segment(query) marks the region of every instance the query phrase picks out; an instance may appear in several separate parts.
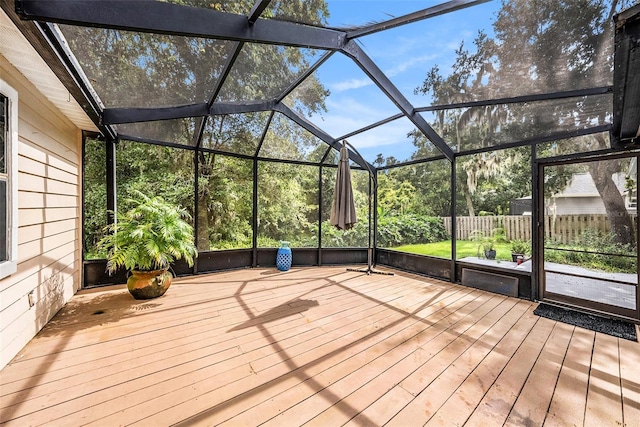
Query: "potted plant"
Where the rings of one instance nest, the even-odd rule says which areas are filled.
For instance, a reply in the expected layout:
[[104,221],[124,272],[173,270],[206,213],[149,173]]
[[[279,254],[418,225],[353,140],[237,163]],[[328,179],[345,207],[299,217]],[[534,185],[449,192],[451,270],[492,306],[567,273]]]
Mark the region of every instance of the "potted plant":
[[495,242],[494,238],[485,234],[482,230],[473,230],[470,234],[470,236],[473,241],[478,243],[477,254],[480,258],[483,254],[485,258],[492,260],[496,258],[497,253],[494,246]]
[[515,239],[511,241],[512,262],[517,262],[518,257],[521,256],[523,259],[525,255],[529,250],[529,242],[518,239]]
[[496,259],[496,255],[497,253],[494,246],[495,244],[494,240],[491,238],[487,238],[483,241],[482,245],[484,252],[485,257],[488,259],[492,260]]
[[159,197],[149,197],[140,192],[136,192],[137,199],[129,199],[134,206],[123,215],[118,215],[114,224],[108,226],[106,235],[98,244],[107,251],[107,271],[113,272],[122,267],[130,271],[131,275],[127,282],[128,290],[135,299],[148,299],[162,296],[171,284],[172,275],[168,270],[170,263],[183,257],[191,267],[197,252],[194,242],[193,227],[184,220],[190,216],[183,208],[168,203]]

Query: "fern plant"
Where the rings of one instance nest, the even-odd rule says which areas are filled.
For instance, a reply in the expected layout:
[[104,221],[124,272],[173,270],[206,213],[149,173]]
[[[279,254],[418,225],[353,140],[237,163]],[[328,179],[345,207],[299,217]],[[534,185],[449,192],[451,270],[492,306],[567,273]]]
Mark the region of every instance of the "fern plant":
[[122,266],[129,270],[158,270],[168,268],[170,263],[178,259],[184,258],[191,267],[197,252],[194,242],[194,236],[193,227],[184,220],[190,218],[185,209],[168,203],[159,197],[149,197],[140,192],[136,192],[137,199],[128,200],[134,207],[122,215],[118,215],[115,223],[106,227],[106,235],[98,244],[107,251],[107,271],[114,272]]

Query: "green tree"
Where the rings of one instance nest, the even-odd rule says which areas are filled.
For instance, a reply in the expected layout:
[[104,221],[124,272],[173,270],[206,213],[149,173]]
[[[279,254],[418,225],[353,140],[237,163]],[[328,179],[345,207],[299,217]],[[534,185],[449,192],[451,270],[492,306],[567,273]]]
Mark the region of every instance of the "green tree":
[[[227,59],[237,47],[236,42],[61,25],[62,31],[96,91],[107,107],[154,107],[209,102]],[[196,157],[191,150],[152,148],[143,144],[125,142],[120,144],[118,154],[119,199],[132,188],[150,195],[160,194],[169,201],[183,206],[192,214],[198,204],[197,244],[200,250],[223,247],[246,247],[251,237],[252,161],[237,162],[210,152],[199,152]],[[245,43],[233,67],[220,89],[216,101],[235,102],[271,99],[278,95],[305,70],[315,58],[317,52],[309,49]],[[255,154],[269,114],[258,113],[209,117],[204,125],[202,147],[247,155]],[[118,125],[118,132],[190,146],[197,142],[195,138],[202,119],[187,118],[175,120]],[[323,0],[313,0],[308,2],[275,2],[264,11],[263,17],[298,20],[315,25],[325,24],[329,12]],[[282,194],[290,203],[288,210],[276,210],[280,218],[268,218],[267,223],[278,223],[291,216],[309,218],[309,192],[297,183],[286,182],[288,177],[273,174],[276,189],[288,188],[288,192]],[[312,75],[289,98],[295,109],[307,114],[323,111],[327,92]],[[253,6],[253,1],[213,2],[201,0],[172,0],[185,5],[208,8],[230,13],[247,14]],[[272,147],[280,147],[269,156],[291,153],[292,149],[304,151],[304,156],[320,147],[309,147],[299,135],[280,134],[276,130]],[[103,196],[90,185],[93,190],[86,193],[86,207],[92,211],[88,217],[101,216],[106,208]],[[90,149],[86,158],[87,163],[104,162],[104,157]],[[90,221],[85,224],[93,241],[99,224]],[[197,160],[199,187],[194,201],[194,164]],[[97,182],[104,183],[104,178],[89,173],[88,180],[95,176]],[[263,205],[271,202],[267,196],[261,200]]]
[[[415,92],[430,95],[435,104],[446,104],[466,100],[477,100],[611,85],[613,42],[613,14],[632,3],[631,1],[579,0],[550,2],[542,1],[514,0],[503,1],[494,23],[495,37],[491,39],[481,32],[474,42],[474,51],[468,51],[461,43],[450,76],[442,77],[438,66],[429,71],[423,83]],[[498,145],[503,142],[522,140],[543,134],[551,129],[567,129],[584,128],[607,123],[610,114],[609,97],[592,96],[562,102],[518,104],[437,111],[434,127],[459,150]],[[476,178],[484,176],[489,191],[497,188],[498,182],[493,178],[502,177],[514,159],[507,157],[517,151],[503,150],[484,156],[476,156],[464,165],[468,180],[457,183],[464,196],[469,214],[476,212],[474,192],[478,187]],[[593,165],[590,171],[607,209],[616,235],[621,243],[630,243],[630,217],[622,207],[620,194],[611,183],[611,175],[621,171],[615,162],[601,162]],[[604,148],[608,145],[599,134],[578,139],[584,150]],[[553,180],[559,186],[569,182],[566,175]],[[501,174],[494,173],[497,168]]]
[[[496,85],[503,88],[524,87],[531,93],[556,91],[608,85],[612,83],[613,24],[612,18],[615,13],[635,2],[612,0],[590,0],[547,2],[532,2],[524,0],[504,2],[494,25],[496,34],[495,55],[499,64],[495,77]],[[607,211],[612,229],[618,243],[634,244],[633,225],[621,195],[611,179],[613,175],[622,171],[620,162],[591,162],[589,170]],[[569,118],[579,126],[584,127],[607,123],[610,110],[609,99],[601,97],[590,97],[563,105],[559,103],[553,108],[535,112],[536,117],[555,116],[556,122],[561,118]],[[608,143],[600,134],[582,137],[583,151],[592,147],[608,149]],[[522,60],[523,56],[532,58],[532,65]]]

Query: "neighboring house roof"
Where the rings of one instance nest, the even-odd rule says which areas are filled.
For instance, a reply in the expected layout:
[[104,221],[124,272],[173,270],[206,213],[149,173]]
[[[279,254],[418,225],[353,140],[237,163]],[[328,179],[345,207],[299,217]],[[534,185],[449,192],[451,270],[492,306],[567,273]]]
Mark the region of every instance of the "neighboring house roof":
[[99,130],[51,70],[48,66],[4,12],[0,10],[0,55],[3,56],[31,82],[35,85],[38,90],[65,116],[80,129],[92,131]]
[[[567,187],[562,191],[552,196],[553,198],[572,197],[600,197],[599,193],[591,176],[589,173],[575,173],[573,176]],[[624,194],[625,190],[625,173],[620,172],[613,175],[612,178],[621,194]]]

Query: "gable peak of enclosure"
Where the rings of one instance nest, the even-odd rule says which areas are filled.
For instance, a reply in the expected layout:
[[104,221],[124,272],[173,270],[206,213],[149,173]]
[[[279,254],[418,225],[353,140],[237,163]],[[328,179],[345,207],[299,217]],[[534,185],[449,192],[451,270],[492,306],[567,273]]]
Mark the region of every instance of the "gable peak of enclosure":
[[[417,10],[415,2],[356,2],[350,6],[338,1],[156,1],[16,0],[12,14],[59,65],[56,70],[108,139],[124,139],[278,160],[297,159],[319,163],[326,153],[309,156],[320,140],[337,152],[340,140],[348,138],[358,152],[351,152],[351,159],[365,168],[382,156],[386,166],[444,157],[452,161],[455,154],[606,131],[612,120],[612,94],[613,16],[634,1],[553,2],[453,0]],[[279,134],[280,148],[261,149],[268,133]],[[282,120],[289,122],[283,133]],[[13,2],[4,0],[5,9]]]

